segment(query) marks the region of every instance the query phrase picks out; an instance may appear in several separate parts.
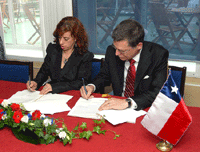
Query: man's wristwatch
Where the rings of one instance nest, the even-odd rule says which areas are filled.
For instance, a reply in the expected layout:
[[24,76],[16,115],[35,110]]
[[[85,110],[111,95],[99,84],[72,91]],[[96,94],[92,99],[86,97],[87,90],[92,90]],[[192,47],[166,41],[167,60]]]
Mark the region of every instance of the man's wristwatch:
[[128,101],[128,107],[126,108],[130,108],[132,103],[131,99],[127,98],[128,99],[125,99],[127,103]]

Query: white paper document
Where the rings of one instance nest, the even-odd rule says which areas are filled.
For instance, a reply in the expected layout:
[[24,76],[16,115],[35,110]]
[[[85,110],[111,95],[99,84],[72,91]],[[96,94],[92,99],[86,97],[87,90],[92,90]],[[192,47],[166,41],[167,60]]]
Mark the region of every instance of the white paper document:
[[45,95],[39,95],[40,91],[37,91],[31,92],[27,90],[22,90],[24,91],[19,91],[8,99],[9,102],[14,103],[22,103],[28,112],[29,111],[40,110],[41,113],[46,114],[52,114],[71,110],[71,109],[67,104],[67,103],[73,96],[66,95],[62,94],[55,94],[49,93]]
[[126,109],[122,110],[105,110],[98,112],[101,116],[105,116],[103,117],[112,124],[115,125],[120,124],[126,122],[132,123],[136,123],[136,118],[140,117],[141,116],[146,114],[146,111],[142,110],[137,111],[132,109]]
[[68,114],[69,116],[73,116],[85,118],[99,119],[100,117],[96,114],[99,112],[98,108],[105,102],[106,98],[95,98],[89,99],[87,100],[81,97],[76,103],[74,107],[72,109]]
[[146,112],[142,110],[138,111],[132,109],[116,110],[107,110],[99,111],[98,108],[106,101],[104,100],[109,100],[105,98],[93,98],[88,100],[81,98],[79,98],[79,99],[75,105],[72,109],[68,114],[69,116],[73,116],[85,118],[100,119],[100,116],[104,116],[104,118],[112,124],[115,125],[122,123],[127,122],[135,123],[137,118],[145,114],[146,114]]

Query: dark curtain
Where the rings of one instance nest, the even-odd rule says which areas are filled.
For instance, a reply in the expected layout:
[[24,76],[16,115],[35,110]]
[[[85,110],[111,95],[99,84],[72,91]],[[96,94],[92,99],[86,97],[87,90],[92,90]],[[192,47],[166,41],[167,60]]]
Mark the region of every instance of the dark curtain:
[[5,60],[5,53],[4,48],[4,44],[0,36],[0,60]]

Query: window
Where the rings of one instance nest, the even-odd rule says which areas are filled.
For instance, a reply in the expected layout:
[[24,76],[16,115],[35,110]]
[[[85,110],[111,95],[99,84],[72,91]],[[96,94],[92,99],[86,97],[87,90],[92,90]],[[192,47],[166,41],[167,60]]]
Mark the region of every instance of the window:
[[2,13],[4,29],[4,34],[5,42],[6,44],[19,45],[42,46],[41,45],[40,24],[40,20],[39,3],[37,0],[27,0],[23,2],[18,0],[4,0],[2,4],[1,5],[2,9]]
[[53,32],[55,29],[57,24],[63,17],[72,15],[72,0],[58,0],[60,1],[54,0],[1,0],[1,9],[2,19],[3,27],[3,37],[1,33],[0,33],[3,38],[4,36],[4,40],[6,51],[6,57],[9,59],[15,59],[35,61],[43,61],[43,59],[46,54],[46,48],[49,42],[53,42]]
[[4,42],[6,45],[6,53],[7,55],[22,56],[27,56],[29,55],[31,51],[36,50],[38,50],[37,51],[33,53],[33,59],[34,57],[38,58],[43,56],[42,50],[41,37],[40,20],[40,16],[39,1],[37,0],[3,0],[1,2],[2,18],[4,34]]
[[[112,40],[111,35],[112,31],[118,23],[125,19],[132,18],[138,21],[142,24],[145,29],[145,41],[152,41],[162,45],[170,51],[169,60],[170,60],[169,64],[179,65],[188,67],[187,69],[191,76],[197,76],[200,74],[195,74],[199,67],[198,62],[196,62],[200,60],[200,30],[200,13],[199,0],[98,0],[94,1],[84,0],[80,1],[76,0],[73,0],[73,4],[74,16],[78,17],[83,23],[87,29],[90,41],[90,46],[89,50],[97,54],[105,54],[108,45],[112,44]],[[157,6],[161,7],[166,16],[165,18],[160,12],[154,12],[152,11],[157,10]],[[167,21],[169,25],[157,25],[163,21],[160,20],[163,18]],[[164,31],[163,27],[168,28],[168,31]],[[196,66],[195,72],[192,70]],[[174,29],[170,30],[171,26]],[[193,68],[190,68],[191,65]],[[179,29],[179,31],[175,30]]]

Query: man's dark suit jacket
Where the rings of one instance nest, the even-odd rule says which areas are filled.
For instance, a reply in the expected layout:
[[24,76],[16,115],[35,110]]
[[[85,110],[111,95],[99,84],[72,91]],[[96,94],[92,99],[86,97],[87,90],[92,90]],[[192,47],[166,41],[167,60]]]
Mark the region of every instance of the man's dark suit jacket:
[[55,44],[50,43],[47,48],[46,53],[47,51],[47,54],[44,60],[44,62],[37,75],[35,79],[33,80],[38,83],[38,88],[48,79],[48,75],[52,81],[48,83],[50,83],[52,87],[52,93],[58,93],[70,90],[79,90],[83,84],[82,78],[84,78],[86,83],[90,80],[91,74],[92,65],[93,53],[92,53],[88,51],[82,55],[81,55],[77,53],[77,49],[74,50],[65,66],[61,70],[62,50],[63,49],[57,49]]
[[[152,103],[156,97],[160,90],[166,80],[167,76],[168,55],[169,55],[168,51],[166,49],[159,45],[151,42],[144,42],[140,57],[139,62],[136,73],[136,78],[134,88],[134,97],[130,97],[135,101],[137,105],[137,109],[136,110],[144,109],[151,106]],[[95,85],[97,90],[101,87],[99,86],[104,86],[105,82],[107,81],[111,83],[113,89],[114,95],[119,96],[121,96],[123,91],[124,75],[124,67],[125,61],[121,61],[119,57],[115,55],[116,50],[111,46],[108,46],[105,57],[105,61],[103,66],[99,73],[95,79],[92,83]]]

